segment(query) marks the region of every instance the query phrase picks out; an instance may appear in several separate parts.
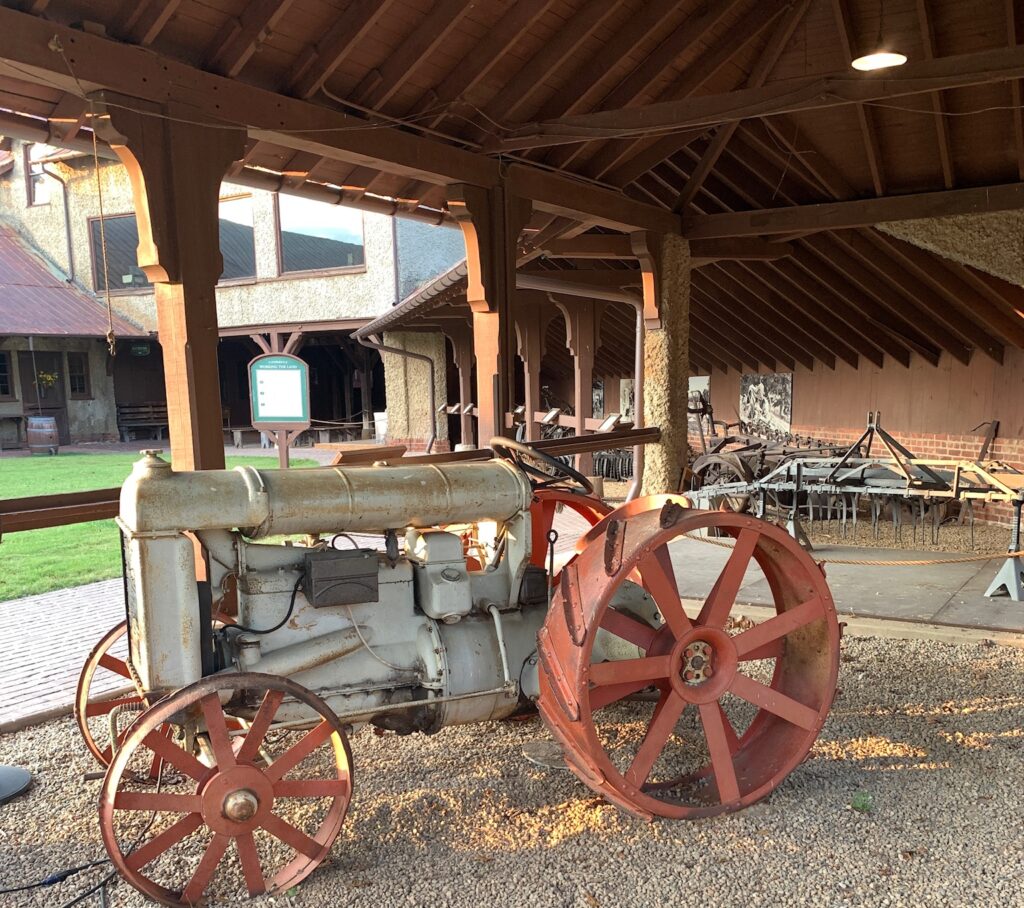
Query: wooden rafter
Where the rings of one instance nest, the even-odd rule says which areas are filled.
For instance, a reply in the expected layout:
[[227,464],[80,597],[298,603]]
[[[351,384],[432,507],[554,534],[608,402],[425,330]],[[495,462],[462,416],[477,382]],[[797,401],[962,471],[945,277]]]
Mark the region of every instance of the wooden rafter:
[[905,64],[897,76],[865,72],[852,79],[846,71],[770,82],[759,88],[737,90],[726,93],[656,102],[644,107],[607,110],[525,125],[514,130],[504,139],[494,143],[493,150],[500,151],[634,134],[648,135],[659,130],[679,130],[716,125],[733,120],[768,116],[872,102],[954,88],[993,83],[1024,77],[1024,46],[967,53]]
[[512,48],[522,35],[546,13],[555,0],[516,0],[498,21],[483,40],[476,43],[470,51],[452,70],[435,89],[427,93],[415,104],[409,113],[420,114],[433,110],[438,111],[423,121],[429,128],[435,128],[445,120],[450,108],[475,87],[491,70],[498,61]]
[[293,4],[294,0],[257,0],[248,4],[239,19],[230,18],[224,28],[207,51],[205,69],[229,77],[237,76]]
[[673,29],[683,14],[684,5],[675,0],[649,0],[627,19],[616,33],[614,47],[604,46],[584,60],[569,74],[560,89],[540,107],[536,114],[537,119],[550,119],[583,110],[593,103],[604,87],[604,81],[615,67],[653,33]]
[[[657,101],[685,98],[694,94],[707,82],[715,77],[750,42],[756,39],[784,6],[784,0],[760,0],[746,18],[744,31],[738,36],[730,33],[708,48],[671,83],[657,94]],[[668,157],[706,131],[707,127],[703,126],[695,130],[685,130],[653,140],[635,139],[607,142],[588,162],[584,172],[591,176],[604,178],[616,185],[624,185],[629,181],[617,172],[629,167],[632,159],[640,155],[649,158],[649,146],[656,146],[654,162]],[[583,147],[570,145],[563,149],[555,148],[550,151],[545,160],[555,166],[565,167],[582,152]],[[702,36],[718,21],[704,21],[701,16],[700,31]],[[722,11],[733,10],[738,4],[738,0],[732,0],[721,4]],[[602,107],[608,108],[612,102],[610,97],[602,101]],[[710,14],[719,4],[710,4]],[[628,94],[631,105],[636,98]]]
[[[877,134],[870,111],[860,104],[855,104],[855,111],[863,139],[865,153],[876,196],[885,195],[885,185]],[[861,55],[856,49],[854,28],[846,0],[833,0],[833,8],[843,56],[849,61]]]
[[755,371],[763,364],[771,371],[775,371],[776,361],[759,343],[758,339],[748,332],[735,332],[730,319],[722,319],[717,308],[707,302],[707,298],[698,290],[691,287],[690,311],[691,315],[691,323],[696,319],[701,322],[704,333],[720,339],[734,349],[739,357]]
[[[810,0],[798,0],[789,9],[775,28],[745,84],[745,88],[757,88],[764,84],[806,13]],[[690,205],[700,188],[739,126],[740,120],[720,125],[704,154],[672,206],[674,211],[682,211]]]
[[470,6],[469,0],[438,0],[424,19],[419,22],[379,68],[368,73],[350,95],[362,106],[375,110],[382,109],[416,71],[426,61],[457,25]]
[[122,24],[119,32],[127,42],[143,46],[147,46],[153,43],[163,28],[175,13],[180,5],[181,0],[128,0],[123,9],[122,15],[119,20]]
[[795,206],[724,214],[683,217],[684,234],[693,239],[700,238],[789,234],[801,231],[817,231],[869,226],[883,222],[961,214],[975,214],[1019,209],[1024,207],[1024,183],[915,194],[852,201]]
[[[952,146],[950,136],[949,122],[942,91],[931,92],[929,97],[934,114],[934,123],[944,185],[948,189],[954,188],[955,180]],[[929,60],[936,58],[936,47],[933,23],[925,0],[916,0],[916,10],[921,32],[922,47],[924,52],[924,59]]]
[[485,106],[486,121],[482,121],[482,129],[485,134],[493,134],[494,122],[503,123],[515,122],[518,116],[541,89],[545,80],[563,64],[581,44],[615,12],[618,4],[617,0],[592,0],[577,13],[549,40],[506,81],[502,89]]
[[[1005,318],[1001,309],[993,305],[990,300],[958,277],[942,258],[909,243],[874,231],[876,245],[892,250],[902,265],[970,319],[989,332],[992,341],[1002,338],[1018,347],[1024,348],[1024,326],[1019,319]],[[997,347],[990,348],[995,352]]]
[[881,350],[858,334],[851,333],[848,327],[849,323],[839,317],[832,307],[824,304],[801,287],[798,283],[791,281],[782,284],[784,291],[779,288],[779,271],[775,263],[757,267],[740,263],[723,267],[736,269],[730,273],[750,276],[744,278],[748,287],[766,299],[778,296],[805,322],[836,356],[855,368],[858,364],[858,354],[863,355],[880,366],[882,359]]
[[284,90],[296,97],[306,99],[317,93],[327,79],[388,11],[395,0],[353,0],[338,17],[336,23],[315,46],[307,47],[297,59],[283,86]]
[[937,321],[945,325],[966,347],[948,348],[950,353],[966,364],[970,361],[970,347],[981,349],[998,363],[1002,358],[1002,346],[998,341],[959,311],[949,306],[927,285],[891,256],[891,250],[882,243],[877,243],[877,231],[844,231],[835,235],[858,259],[876,267],[888,282],[926,311]]
[[[1013,129],[1018,171],[1020,178],[1024,181],[1024,92],[1020,78],[1010,81],[1011,96],[1013,124]],[[1017,8],[1017,0],[1005,0],[1006,18],[1009,43],[1010,48],[1018,46],[1022,24],[1022,17]]]
[[[818,150],[792,119],[784,117],[771,117],[760,121],[768,133],[792,155],[819,183],[825,191],[838,201],[853,199],[857,193],[844,175],[834,163]],[[752,139],[757,140],[756,131],[752,129],[748,131]]]

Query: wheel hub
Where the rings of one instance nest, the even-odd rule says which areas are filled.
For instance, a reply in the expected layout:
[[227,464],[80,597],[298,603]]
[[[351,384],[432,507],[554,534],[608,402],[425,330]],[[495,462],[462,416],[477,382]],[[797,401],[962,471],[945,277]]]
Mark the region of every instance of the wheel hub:
[[243,822],[250,819],[257,813],[259,806],[259,800],[254,792],[247,789],[241,789],[229,793],[224,799],[222,807],[222,816],[235,822]]
[[693,642],[686,646],[683,652],[683,679],[688,685],[699,686],[712,677],[714,673],[713,663],[714,659],[714,653],[710,644],[705,641],[699,640]]

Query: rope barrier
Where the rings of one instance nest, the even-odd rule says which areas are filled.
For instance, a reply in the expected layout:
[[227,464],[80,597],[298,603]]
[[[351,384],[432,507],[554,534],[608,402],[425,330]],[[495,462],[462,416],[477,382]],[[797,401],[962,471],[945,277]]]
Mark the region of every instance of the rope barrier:
[[[814,559],[819,563],[862,566],[921,566],[978,562],[1009,558],[1024,557],[1024,550],[1008,552],[951,558],[922,559],[910,560],[857,559],[844,559],[820,558]],[[728,548],[733,548],[733,543],[691,534],[685,534],[685,538],[712,545]]]

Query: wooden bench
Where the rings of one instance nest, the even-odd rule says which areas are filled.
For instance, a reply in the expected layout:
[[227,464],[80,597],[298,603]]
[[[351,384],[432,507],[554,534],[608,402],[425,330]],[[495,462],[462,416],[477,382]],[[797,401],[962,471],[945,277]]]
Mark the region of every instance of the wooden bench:
[[148,436],[159,440],[164,438],[168,428],[168,413],[166,403],[154,402],[145,403],[117,405],[117,422],[120,436],[123,443],[133,440],[136,432],[147,432]]

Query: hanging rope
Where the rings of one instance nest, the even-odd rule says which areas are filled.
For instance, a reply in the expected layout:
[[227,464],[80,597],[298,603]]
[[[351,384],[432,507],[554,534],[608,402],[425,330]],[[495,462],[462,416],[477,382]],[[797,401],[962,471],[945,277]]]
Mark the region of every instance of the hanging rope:
[[98,199],[102,266],[108,326],[106,337],[110,357],[116,356],[116,338],[114,330],[112,301],[111,297],[105,225],[105,218],[102,183],[99,158],[94,105],[90,102],[90,113],[95,176]]

